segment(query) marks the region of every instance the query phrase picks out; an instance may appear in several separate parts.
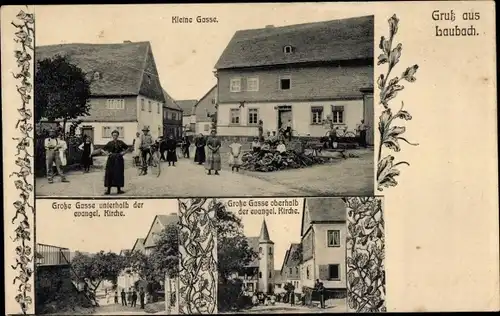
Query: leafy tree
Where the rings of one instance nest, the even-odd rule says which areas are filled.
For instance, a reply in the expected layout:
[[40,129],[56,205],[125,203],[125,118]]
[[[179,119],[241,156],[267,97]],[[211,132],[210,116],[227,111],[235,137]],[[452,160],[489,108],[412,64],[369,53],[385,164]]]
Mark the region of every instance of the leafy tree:
[[125,263],[122,257],[115,253],[102,251],[92,255],[77,252],[71,263],[73,269],[80,280],[81,281],[87,279],[96,287],[102,280],[107,280],[115,284],[117,283],[117,279],[119,275],[124,268]]
[[156,246],[148,258],[149,267],[150,267],[146,274],[146,279],[152,281],[158,281],[156,282],[164,281],[166,275],[172,278],[177,276],[179,263],[179,242],[178,233],[179,233],[177,225],[171,224],[162,230],[158,235]]
[[243,226],[240,218],[233,213],[227,210],[222,202],[217,202],[216,207],[216,214],[217,222],[216,226],[217,232],[218,270],[220,283],[227,283],[229,276],[234,272],[240,272],[254,259],[259,255],[249,246],[246,238],[243,233]]
[[70,63],[67,58],[58,55],[51,59],[48,58],[38,61],[36,65],[35,86],[35,122],[39,122],[43,118],[51,121],[62,120],[63,124],[63,128],[65,131],[67,121],[83,116],[88,115],[90,107],[87,101],[91,97],[90,83],[85,74],[79,67]]
[[298,247],[296,249],[292,254],[291,259],[294,261],[298,261],[300,263],[304,262],[303,261],[303,250],[302,243],[300,243]]

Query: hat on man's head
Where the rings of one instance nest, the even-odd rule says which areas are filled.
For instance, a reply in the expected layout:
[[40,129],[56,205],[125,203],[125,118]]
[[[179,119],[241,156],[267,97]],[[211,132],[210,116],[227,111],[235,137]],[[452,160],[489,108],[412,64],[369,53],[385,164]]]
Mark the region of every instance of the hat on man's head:
[[149,126],[144,126],[142,130],[143,131],[149,131]]

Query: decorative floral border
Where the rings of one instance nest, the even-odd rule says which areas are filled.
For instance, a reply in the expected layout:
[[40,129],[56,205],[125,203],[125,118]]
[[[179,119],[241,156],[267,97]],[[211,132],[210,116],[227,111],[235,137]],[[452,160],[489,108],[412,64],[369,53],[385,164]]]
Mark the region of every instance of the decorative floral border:
[[404,102],[401,103],[401,107],[394,115],[389,105],[389,101],[395,98],[399,91],[403,90],[404,86],[400,84],[403,80],[411,83],[416,81],[415,74],[419,67],[417,64],[407,68],[400,76],[389,79],[392,71],[399,62],[402,51],[402,44],[398,43],[394,48],[394,38],[397,33],[399,24],[399,20],[395,14],[388,20],[389,26],[389,38],[381,37],[379,48],[383,51],[378,57],[377,65],[387,64],[387,73],[381,74],[377,80],[377,85],[380,92],[380,104],[382,104],[384,109],[380,117],[379,122],[380,141],[378,151],[377,178],[377,189],[382,192],[384,188],[396,186],[398,182],[394,178],[400,174],[398,165],[409,165],[407,161],[394,162],[395,157],[389,154],[383,157],[383,146],[395,152],[401,151],[400,140],[414,146],[419,145],[410,142],[405,138],[401,136],[407,129],[403,126],[392,126],[396,119],[409,121],[413,118],[408,111],[404,110]]
[[16,128],[20,136],[11,138],[16,141],[15,164],[19,168],[8,176],[15,178],[14,185],[18,193],[16,200],[13,204],[15,213],[11,221],[15,226],[13,241],[16,245],[15,249],[16,255],[16,264],[10,266],[18,273],[12,283],[17,286],[17,294],[14,298],[20,307],[23,314],[27,314],[33,304],[31,280],[33,273],[33,266],[34,250],[32,246],[32,225],[29,220],[34,214],[35,210],[32,203],[34,186],[33,169],[33,158],[34,128],[32,122],[32,80],[33,75],[30,71],[34,57],[34,13],[28,13],[28,6],[26,10],[21,10],[10,24],[16,28],[14,40],[16,44],[15,56],[18,69],[12,76],[21,83],[15,86],[21,100],[20,105],[17,109],[20,117],[17,119]]
[[347,270],[347,299],[348,311],[355,312],[386,312],[385,244],[384,231],[384,220],[382,202],[382,198],[378,197],[351,197],[345,199],[347,207],[347,234],[346,238],[347,250],[346,262]]
[[179,226],[180,224],[179,252],[181,256],[179,274],[180,285],[179,294],[179,314],[212,314],[217,313],[217,247],[216,224],[216,213],[214,207],[216,203],[216,199],[198,198],[190,199],[179,199]]

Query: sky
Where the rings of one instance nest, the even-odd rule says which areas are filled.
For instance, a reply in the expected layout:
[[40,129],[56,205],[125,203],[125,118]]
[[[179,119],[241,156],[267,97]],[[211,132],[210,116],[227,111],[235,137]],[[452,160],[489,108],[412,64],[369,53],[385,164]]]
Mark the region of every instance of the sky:
[[52,202],[64,203],[65,200],[53,200],[37,199],[36,204],[37,213],[36,222],[36,242],[56,246],[69,248],[72,252],[77,251],[95,253],[103,250],[118,253],[123,249],[131,249],[137,238],[145,238],[156,215],[166,215],[178,212],[178,203],[176,199],[150,200],[139,200],[144,204],[142,208],[132,208],[134,200],[129,198],[129,209],[124,211],[126,216],[122,217],[104,217],[103,212],[99,218],[74,217],[77,201],[84,203],[95,203],[106,202],[106,200],[67,200],[65,201],[72,204],[72,210],[55,210],[52,206]]
[[[272,4],[157,4],[131,5],[107,5],[35,6],[36,33],[35,46],[66,43],[120,43],[126,40],[134,42],[150,41],[163,88],[176,100],[191,99],[200,99],[216,82],[213,72],[216,62],[234,34],[237,30],[262,28],[268,25],[280,26],[329,20],[374,14],[355,3],[310,3]],[[192,17],[196,20],[196,16],[217,17],[219,23],[209,24],[172,24],[172,16]]]
[[[281,198],[251,199],[244,198],[240,199],[224,199],[227,209],[237,214],[240,208],[239,206],[234,206],[230,207],[229,200],[232,200],[232,206],[237,201],[246,201],[247,205],[250,205],[250,200],[255,201],[266,201],[270,204],[274,201],[288,201],[297,200],[298,206],[293,208],[298,209],[299,213],[292,215],[270,215],[266,216],[262,215],[240,215],[244,228],[244,234],[248,237],[259,237],[264,217],[266,222],[270,238],[274,243],[274,270],[281,270],[285,254],[291,243],[300,243],[301,239],[300,233],[304,198]],[[253,209],[272,208],[272,206],[268,207],[253,207]],[[248,208],[250,212],[252,208],[243,206],[242,208]],[[276,211],[279,208],[275,207]]]

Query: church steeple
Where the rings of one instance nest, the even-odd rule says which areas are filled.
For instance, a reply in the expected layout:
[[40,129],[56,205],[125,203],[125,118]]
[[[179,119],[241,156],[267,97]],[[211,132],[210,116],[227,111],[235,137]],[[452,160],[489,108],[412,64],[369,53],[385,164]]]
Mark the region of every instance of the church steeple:
[[260,235],[259,239],[259,243],[273,243],[270,239],[270,238],[267,226],[265,219],[263,219]]

